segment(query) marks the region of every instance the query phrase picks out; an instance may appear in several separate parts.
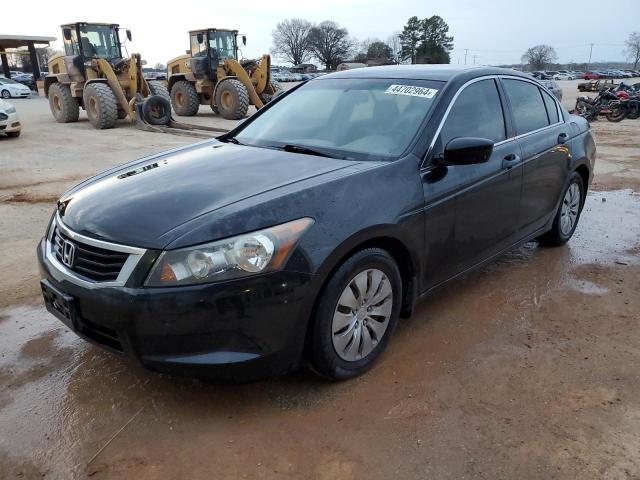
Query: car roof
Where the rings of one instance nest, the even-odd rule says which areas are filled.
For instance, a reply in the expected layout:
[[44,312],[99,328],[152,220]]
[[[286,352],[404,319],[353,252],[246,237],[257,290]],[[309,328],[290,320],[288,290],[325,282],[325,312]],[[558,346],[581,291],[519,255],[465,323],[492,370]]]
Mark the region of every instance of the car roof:
[[420,64],[418,65],[397,65],[370,67],[347,70],[342,71],[323,76],[322,79],[339,78],[350,78],[411,79],[444,81],[447,82],[457,77],[467,77],[471,78],[489,75],[512,75],[530,79],[531,77],[521,72],[509,69],[495,67],[475,66],[456,66],[448,64]]

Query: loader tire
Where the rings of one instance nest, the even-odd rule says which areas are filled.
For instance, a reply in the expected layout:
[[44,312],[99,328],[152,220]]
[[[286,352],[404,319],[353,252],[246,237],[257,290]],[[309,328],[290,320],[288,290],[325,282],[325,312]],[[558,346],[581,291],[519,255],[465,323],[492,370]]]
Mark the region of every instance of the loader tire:
[[143,120],[152,125],[168,125],[171,120],[171,108],[170,101],[161,95],[153,95],[144,100],[142,107]]
[[232,78],[221,81],[215,90],[215,103],[218,110],[224,119],[237,120],[244,118],[247,113],[249,105],[249,95],[244,85],[238,80]]
[[51,111],[56,121],[60,123],[69,123],[78,121],[79,115],[79,103],[77,99],[72,96],[69,85],[54,83],[49,88],[48,97]]
[[117,119],[120,119],[118,120],[124,119],[128,116],[128,112],[124,110],[118,108]]
[[263,93],[259,95],[260,98],[265,105],[275,98],[276,97],[283,93],[284,90],[280,84],[276,82],[272,82],[271,85],[272,89],[274,93],[273,94]]
[[159,81],[155,81],[151,80],[146,82],[152,95],[159,95],[165,98],[170,102],[171,98],[169,92],[167,88],[163,83]]
[[193,116],[198,113],[200,102],[199,96],[193,84],[185,80],[177,81],[173,86],[172,85],[170,98],[172,106],[177,115],[184,116]]
[[118,103],[114,94],[110,86],[104,83],[91,83],[85,87],[83,97],[84,107],[90,122],[96,129],[106,129],[114,127],[118,116]]

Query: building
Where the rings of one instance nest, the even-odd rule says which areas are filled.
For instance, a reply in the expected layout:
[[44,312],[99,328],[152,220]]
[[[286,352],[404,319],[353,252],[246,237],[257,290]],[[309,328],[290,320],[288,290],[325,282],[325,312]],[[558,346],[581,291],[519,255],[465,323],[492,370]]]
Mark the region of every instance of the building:
[[293,73],[312,73],[317,71],[317,67],[313,64],[304,63],[294,66],[289,70]]
[[347,62],[345,63],[340,63],[335,70],[340,71],[367,67],[367,65],[363,63]]
[[[50,42],[57,40],[55,37],[32,36],[18,35],[6,35],[0,34],[0,58],[2,65],[0,72],[7,78],[11,78],[11,73],[7,57],[7,54],[26,54],[30,56],[33,77],[36,81],[40,79],[41,71],[36,52],[35,45],[49,46]],[[27,47],[27,51],[14,50],[9,52],[7,49],[18,49],[23,47]]]

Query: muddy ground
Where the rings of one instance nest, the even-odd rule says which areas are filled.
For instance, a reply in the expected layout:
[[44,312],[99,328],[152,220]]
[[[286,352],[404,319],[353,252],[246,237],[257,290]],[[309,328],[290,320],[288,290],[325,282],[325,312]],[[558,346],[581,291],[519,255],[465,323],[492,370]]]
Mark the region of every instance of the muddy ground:
[[[118,129],[95,133],[85,121],[70,126],[53,123],[43,98],[14,101],[26,128],[20,140],[0,139],[0,341],[0,478],[271,479],[275,478],[336,479],[514,479],[640,479],[640,194],[640,121],[594,123],[599,152],[595,181],[575,237],[565,248],[543,249],[533,242],[434,294],[419,306],[412,318],[402,322],[386,353],[370,372],[357,380],[336,384],[327,383],[306,372],[243,386],[215,385],[153,373],[82,341],[44,310],[40,297],[34,248],[45,228],[55,200],[65,188],[95,172],[143,155],[190,143],[192,139],[140,132],[123,124]],[[219,123],[207,115],[198,121]]]

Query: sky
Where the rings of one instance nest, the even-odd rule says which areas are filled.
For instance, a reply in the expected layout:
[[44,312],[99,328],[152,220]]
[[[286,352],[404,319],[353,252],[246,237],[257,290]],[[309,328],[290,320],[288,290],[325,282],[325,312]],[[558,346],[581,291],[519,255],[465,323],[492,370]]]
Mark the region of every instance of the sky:
[[[26,15],[18,9],[4,9],[0,21],[0,34],[44,35],[61,38],[60,25],[77,21],[118,23],[132,31],[133,41],[126,45],[129,53],[139,52],[150,66],[167,61],[189,49],[187,31],[209,27],[237,29],[247,36],[247,44],[242,50],[244,58],[256,58],[272,49],[271,33],[278,22],[288,18],[302,18],[318,23],[324,20],[333,20],[349,30],[350,35],[359,39],[374,38],[385,40],[395,32],[401,31],[408,18],[414,15],[423,18],[438,14],[449,24],[454,40],[451,62],[456,64],[465,62],[490,65],[518,63],[527,47],[544,43],[555,47],[560,63],[588,61],[591,42],[593,46],[592,61],[624,61],[624,42],[632,31],[640,31],[640,0],[624,1],[623,14],[609,12],[602,16],[606,3],[601,0],[448,0],[437,2],[421,0],[333,0],[311,1],[289,0],[223,2],[194,0],[177,3],[164,0],[154,2],[113,0],[106,3],[83,0],[62,0],[54,4],[40,0],[31,0],[29,11],[41,13]],[[59,40],[51,46],[61,49]],[[179,5],[185,5],[183,13]]]

